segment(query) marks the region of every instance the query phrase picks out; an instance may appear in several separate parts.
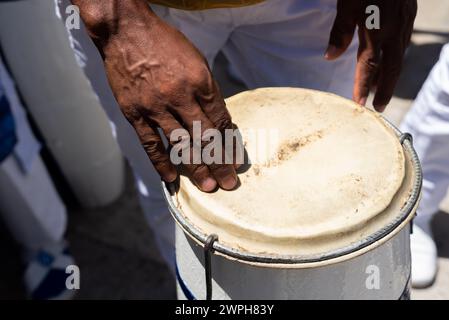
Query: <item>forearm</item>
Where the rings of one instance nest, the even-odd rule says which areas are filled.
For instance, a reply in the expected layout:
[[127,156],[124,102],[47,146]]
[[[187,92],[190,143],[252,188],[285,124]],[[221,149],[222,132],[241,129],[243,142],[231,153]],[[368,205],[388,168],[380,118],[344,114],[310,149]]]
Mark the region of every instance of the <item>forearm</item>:
[[71,2],[79,7],[81,17],[91,37],[94,41],[98,48],[102,48],[106,45],[110,38],[119,34],[123,28],[132,25],[144,25],[149,26],[158,17],[153,13],[145,0],[71,0]]

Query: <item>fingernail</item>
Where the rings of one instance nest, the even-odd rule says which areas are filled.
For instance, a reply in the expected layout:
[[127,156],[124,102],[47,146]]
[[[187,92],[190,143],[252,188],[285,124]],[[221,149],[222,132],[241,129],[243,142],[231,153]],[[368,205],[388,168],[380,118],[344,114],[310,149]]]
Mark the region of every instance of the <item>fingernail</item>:
[[205,192],[210,192],[214,190],[217,186],[217,182],[212,178],[208,177],[200,183],[200,189]]
[[326,50],[325,55],[325,59],[330,60],[334,58],[338,55],[338,49],[337,47],[333,45],[329,45],[327,49]]
[[382,105],[378,106],[375,106],[376,112],[377,110],[380,114],[381,113],[386,109],[386,105]]
[[367,101],[367,97],[362,97],[364,98],[360,98],[358,103],[361,105],[365,106]]
[[163,175],[162,174],[162,178],[165,182],[170,183],[175,181],[177,177],[177,173],[175,170],[174,172],[170,172],[166,173]]
[[222,181],[221,186],[223,189],[230,190],[236,187],[237,181],[235,177],[231,175],[227,175]]

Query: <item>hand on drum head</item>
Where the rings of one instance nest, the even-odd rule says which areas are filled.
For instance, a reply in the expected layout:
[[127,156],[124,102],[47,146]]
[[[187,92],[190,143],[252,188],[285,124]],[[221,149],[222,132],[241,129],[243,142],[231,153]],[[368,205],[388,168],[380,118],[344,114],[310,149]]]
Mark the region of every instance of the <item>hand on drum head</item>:
[[[80,7],[80,12],[88,30],[103,57],[110,85],[124,115],[134,128],[147,155],[164,181],[173,183],[178,174],[172,156],[166,149],[163,143],[164,137],[174,148],[179,142],[180,133],[187,137],[187,147],[184,154],[192,154],[191,149],[199,145],[200,151],[204,149],[203,139],[209,129],[221,132],[232,128],[231,118],[217,84],[213,78],[205,59],[183,34],[170,26],[156,16],[145,1],[119,1],[115,2],[103,1],[71,0]],[[188,160],[183,162],[195,183],[202,191],[211,192],[219,186],[224,189],[233,189],[237,184],[237,177],[232,160],[227,162],[218,162],[206,165],[202,158],[198,161],[190,161],[190,156],[185,156]],[[190,143],[191,138],[195,141],[195,123],[200,128],[198,134],[200,143],[195,146]],[[221,139],[218,143],[218,149],[224,149]]]
[[410,42],[413,26],[417,11],[417,0],[338,0],[337,7],[337,15],[330,36],[329,45],[324,58],[331,60],[337,59],[350,46],[356,27],[358,28],[359,45],[353,95],[354,102],[365,105],[371,87],[377,87],[373,103],[374,108],[380,112],[384,111],[392,96],[401,71],[403,57],[406,49]]

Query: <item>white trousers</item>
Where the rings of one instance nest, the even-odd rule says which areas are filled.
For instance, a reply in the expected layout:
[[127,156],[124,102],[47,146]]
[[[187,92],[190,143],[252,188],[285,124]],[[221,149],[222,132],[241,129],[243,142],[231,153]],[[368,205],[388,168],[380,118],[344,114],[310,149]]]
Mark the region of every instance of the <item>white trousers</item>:
[[[323,57],[336,11],[336,0],[268,0],[260,4],[247,7],[227,9],[217,9],[202,11],[186,11],[157,6],[153,6],[154,11],[162,18],[183,32],[205,56],[211,66],[217,54],[222,50],[235,71],[249,88],[273,86],[288,86],[309,88],[332,92],[347,97],[351,97],[354,78],[357,44],[354,42],[345,54],[335,62],[326,61]],[[174,223],[169,213],[160,188],[160,179],[140,145],[133,130],[121,114],[109,88],[102,67],[102,62],[91,41],[87,38],[85,30],[71,30],[72,40],[79,60],[83,61],[83,67],[110,118],[114,122],[119,143],[134,170],[137,179],[141,205],[149,223],[155,234],[161,253],[171,266],[174,267]],[[60,8],[63,13],[65,8]]]
[[256,5],[231,9],[218,9],[202,11],[185,11],[157,6],[153,6],[157,14],[183,32],[203,53],[211,66],[218,53],[221,49],[237,74],[249,89],[270,86],[291,86],[315,89],[331,92],[350,98],[352,94],[357,46],[355,41],[349,49],[338,61],[332,62],[324,60],[323,56],[327,45],[332,24],[336,14],[336,0],[268,0]]
[[441,202],[445,196],[449,185],[449,43],[442,48],[439,60],[432,70],[417,97],[412,107],[404,119],[401,125],[401,131],[412,133],[414,140],[414,145],[420,159],[423,169],[423,188],[422,199],[418,211],[418,215],[415,221],[420,226],[426,230],[429,230],[429,223],[434,213],[438,211]]

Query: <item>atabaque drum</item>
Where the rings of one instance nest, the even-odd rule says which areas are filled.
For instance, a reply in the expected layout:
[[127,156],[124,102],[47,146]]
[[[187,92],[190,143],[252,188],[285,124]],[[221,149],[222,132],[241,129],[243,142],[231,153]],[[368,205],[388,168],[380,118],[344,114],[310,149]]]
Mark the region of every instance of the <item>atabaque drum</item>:
[[380,115],[347,99],[329,93],[295,88],[264,88],[241,93],[225,101],[245,147],[245,164],[238,169],[239,185],[234,191],[217,190],[211,193],[203,193],[185,176],[181,176],[177,184],[163,185],[164,193],[171,212],[177,223],[176,237],[178,293],[180,299],[401,299],[409,297],[411,267],[410,246],[411,227],[420,196],[422,177],[419,161],[413,147],[410,135],[400,132]]

